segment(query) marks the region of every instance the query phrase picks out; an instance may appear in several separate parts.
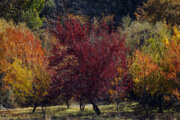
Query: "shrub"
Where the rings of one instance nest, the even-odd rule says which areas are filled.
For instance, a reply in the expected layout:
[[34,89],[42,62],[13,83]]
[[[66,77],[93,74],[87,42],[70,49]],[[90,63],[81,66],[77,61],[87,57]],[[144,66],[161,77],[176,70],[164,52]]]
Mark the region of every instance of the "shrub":
[[150,38],[158,40],[166,38],[170,38],[171,34],[171,30],[169,30],[166,26],[166,25],[161,22],[158,22],[154,25],[148,22],[146,22],[132,21],[129,17],[125,17],[122,21],[121,26],[122,24],[122,30],[120,30],[120,32],[126,34],[126,46],[129,47],[130,51],[130,53],[134,52],[137,49],[141,49],[144,44],[148,44],[148,41]]

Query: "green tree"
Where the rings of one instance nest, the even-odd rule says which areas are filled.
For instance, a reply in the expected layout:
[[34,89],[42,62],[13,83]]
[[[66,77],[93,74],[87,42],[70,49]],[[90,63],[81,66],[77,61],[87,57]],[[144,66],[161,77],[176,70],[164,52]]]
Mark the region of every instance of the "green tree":
[[6,19],[7,20],[11,20],[11,19],[17,23],[20,22],[25,22],[27,26],[33,30],[37,30],[42,26],[45,19],[44,17],[40,16],[41,13],[47,1],[45,0],[1,0],[0,3],[0,17],[2,17]]
[[45,17],[40,17],[40,15],[45,5],[45,2],[47,1],[43,0],[27,0],[25,4],[24,5],[24,10],[20,11],[22,12],[22,14],[19,20],[21,22],[25,22],[27,26],[33,30],[39,30],[40,26],[41,28],[45,19]]
[[122,31],[120,28],[120,32],[126,34],[126,46],[129,47],[130,51],[130,55],[131,54],[137,49],[141,50],[144,45],[148,46],[148,45],[152,44],[148,42],[150,38],[156,40],[162,41],[159,39],[170,38],[171,34],[171,30],[169,30],[165,24],[161,22],[158,22],[154,25],[149,22],[144,21],[142,22],[136,21],[132,21],[132,19],[128,16],[123,18],[121,23],[122,27]]

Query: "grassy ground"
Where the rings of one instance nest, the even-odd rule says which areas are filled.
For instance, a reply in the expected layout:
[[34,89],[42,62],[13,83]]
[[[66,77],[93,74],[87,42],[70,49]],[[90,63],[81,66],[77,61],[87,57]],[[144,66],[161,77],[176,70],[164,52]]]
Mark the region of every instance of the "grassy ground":
[[[116,110],[116,106],[114,104],[108,105],[100,105],[99,107],[102,113],[100,116],[97,116],[93,110],[92,106],[91,105],[87,105],[84,112],[82,113],[80,112],[78,104],[73,106],[69,109],[68,110],[66,106],[55,106],[47,107],[46,110],[46,116],[44,117],[42,113],[41,108],[38,108],[34,114],[31,114],[32,110],[32,108],[22,108],[10,110],[0,110],[0,120],[62,120],[80,120],[78,119],[87,120],[117,120],[130,119],[128,120],[137,119],[145,119],[144,117],[145,113],[142,107],[136,103],[130,103],[124,102],[120,104],[120,109],[118,110]],[[178,112],[174,113],[172,113],[165,111],[165,113],[163,114],[158,114],[156,110],[152,110],[151,109],[149,118],[150,120],[152,119],[156,120],[160,119],[175,120],[179,120],[180,118],[180,114],[179,116]]]

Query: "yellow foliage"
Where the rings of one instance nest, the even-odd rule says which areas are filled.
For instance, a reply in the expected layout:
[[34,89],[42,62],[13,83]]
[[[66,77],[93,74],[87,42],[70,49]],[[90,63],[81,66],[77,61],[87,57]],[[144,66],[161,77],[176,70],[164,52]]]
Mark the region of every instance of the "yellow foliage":
[[111,23],[113,21],[114,15],[110,15],[106,16],[103,15],[102,18],[98,17],[94,17],[93,22],[95,29],[99,24],[100,23],[106,23],[110,22]]
[[5,21],[1,19],[0,19],[5,25],[3,26],[0,22],[0,73],[5,73],[6,75],[4,79],[6,86],[13,90],[14,94],[23,101],[25,102],[26,98],[29,97],[33,98],[33,100],[38,101],[40,102],[44,97],[47,93],[48,87],[50,83],[50,78],[47,71],[46,70],[48,63],[49,62],[45,60],[45,52],[42,48],[41,44],[39,40],[30,30],[23,25],[14,25]]
[[51,80],[50,82],[50,77],[46,70],[45,71],[46,67],[44,69],[43,67],[45,66],[41,66],[37,65],[35,66],[34,66],[33,70],[34,78],[34,82],[33,80],[34,84],[34,88],[36,92],[37,91],[34,95],[35,97],[36,95],[39,100],[40,102],[44,96],[48,94],[48,91],[47,91],[49,87]]
[[[178,88],[178,76],[177,76],[180,71],[180,64],[179,66],[180,60],[180,48],[179,35],[180,33],[177,27],[174,27],[174,33],[171,39],[165,38],[163,41],[166,47],[166,49],[162,49],[161,56],[160,53],[151,53],[145,54],[144,51],[136,51],[131,63],[129,67],[130,67],[130,73],[131,73],[134,84],[134,92],[137,94],[143,95],[144,90],[148,94],[154,95],[154,93],[167,95],[172,94],[176,95],[178,99],[180,99],[180,95],[178,90],[175,89]],[[167,96],[163,99],[168,100],[170,99]]]
[[159,68],[158,66],[150,56],[143,53],[139,51],[136,51],[135,55],[133,59],[133,62],[130,67],[130,73],[131,73],[134,84],[134,89],[135,93],[139,94],[143,93],[143,90],[145,90],[149,92],[151,94],[153,94],[159,90],[160,92],[161,90],[161,88],[158,83],[161,82],[158,80],[161,80],[161,76],[159,74]]
[[106,16],[103,15],[102,20],[101,21],[106,23],[111,22],[113,21],[114,17],[114,15],[110,15]]
[[28,67],[22,64],[22,60],[20,60],[16,58],[15,59],[15,60],[11,66],[10,70],[7,73],[4,79],[6,82],[6,84],[10,85],[14,93],[22,98],[23,101],[27,96],[32,96],[33,92],[32,88],[33,78],[34,80],[33,73],[33,72],[27,68]]
[[166,47],[169,45],[169,39],[167,38],[165,39],[163,39],[163,41]]
[[174,41],[176,45],[179,44],[180,44],[180,32],[176,26],[174,26],[173,29],[174,33],[172,37],[172,41]]
[[110,90],[109,88],[109,92],[111,96],[111,99],[117,101],[115,102],[122,100],[123,98],[124,100],[126,95],[125,90],[123,84],[122,78],[125,72],[126,71],[122,68],[118,67],[117,70],[118,74],[118,78],[117,76],[114,80],[111,81],[111,85],[113,86]]
[[178,98],[176,99],[180,100],[180,94],[178,90],[179,89],[177,89],[173,91],[173,94]]
[[89,18],[89,17],[82,15],[77,15],[69,14],[66,16],[70,19],[78,20],[81,24],[84,24],[88,22]]
[[164,96],[164,100],[166,101],[170,101],[170,97],[168,96]]
[[23,64],[22,60],[15,58],[13,59],[15,60],[11,66],[10,70],[7,73],[4,79],[4,80],[11,88],[15,94],[17,96],[23,101],[25,101],[27,97],[32,97],[34,101],[41,101],[46,94],[47,96],[47,93],[48,87],[50,83],[50,79],[49,76],[45,70],[43,70],[43,68],[37,65],[28,65]]

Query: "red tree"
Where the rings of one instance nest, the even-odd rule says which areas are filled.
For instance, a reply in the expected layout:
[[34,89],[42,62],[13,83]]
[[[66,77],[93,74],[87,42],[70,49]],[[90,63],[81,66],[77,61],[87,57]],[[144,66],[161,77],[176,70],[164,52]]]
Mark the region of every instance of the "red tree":
[[[108,94],[108,91],[111,86],[111,82],[117,75],[117,67],[125,65],[126,57],[126,49],[124,45],[126,39],[118,33],[112,30],[108,25],[104,23],[100,23],[99,25],[92,25],[84,24],[82,25],[78,22],[74,20],[65,20],[63,24],[58,22],[56,30],[53,30],[53,34],[59,39],[60,44],[55,46],[53,52],[52,50],[53,55],[50,59],[50,67],[52,68],[56,67],[57,70],[53,69],[55,74],[53,76],[55,82],[60,83],[64,80],[66,84],[60,84],[62,86],[66,86],[66,88],[71,87],[67,84],[73,83],[73,86],[71,90],[73,90],[75,98],[81,101],[85,100],[92,104],[96,114],[100,115],[100,111],[96,104],[97,100],[102,99]],[[65,68],[58,67],[61,62],[68,56],[73,56],[70,62],[67,60],[68,63]],[[58,73],[62,73],[67,69],[71,71],[68,75],[71,75],[70,79],[65,80],[63,75]],[[62,45],[67,47],[65,51],[59,53],[58,47]],[[73,64],[71,63],[73,60]],[[60,86],[57,87],[60,88]]]
[[77,62],[76,58],[72,55],[68,54],[68,48],[58,43],[53,47],[53,48],[51,52],[52,54],[49,58],[50,62],[49,67],[49,71],[52,77],[52,82],[51,87],[49,90],[50,96],[48,96],[52,99],[54,99],[60,96],[66,103],[68,108],[69,108],[69,101],[73,95],[74,93],[74,85],[75,81],[76,80],[72,79],[74,68],[78,65]]

